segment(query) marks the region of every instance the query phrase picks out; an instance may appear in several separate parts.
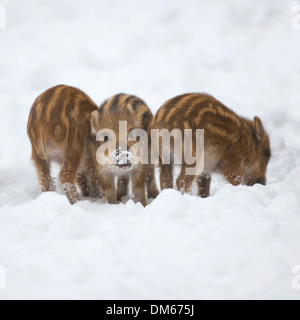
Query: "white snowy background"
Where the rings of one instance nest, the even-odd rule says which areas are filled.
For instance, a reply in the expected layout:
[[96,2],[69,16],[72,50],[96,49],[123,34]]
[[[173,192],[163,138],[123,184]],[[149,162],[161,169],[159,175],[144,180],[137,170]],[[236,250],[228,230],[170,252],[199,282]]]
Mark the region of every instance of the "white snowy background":
[[[0,0],[6,9],[7,25],[0,33],[0,263],[6,270],[6,290],[0,291],[0,299],[56,299],[202,299],[265,298],[300,299],[300,291],[292,289],[293,267],[300,264],[300,32],[292,27],[292,7],[300,2],[285,0],[86,0],[82,1],[60,0]],[[28,115],[34,99],[46,89],[57,84],[68,84],[81,88],[98,104],[111,95],[121,92],[136,94],[143,98],[154,112],[168,99],[182,93],[198,91],[210,93],[241,115],[252,118],[256,115],[261,117],[271,137],[273,156],[269,166],[267,186],[235,187],[225,183],[219,176],[215,178],[212,187],[212,198],[202,199],[170,190],[164,192],[146,208],[131,201],[115,206],[99,202],[86,201],[70,206],[66,197],[60,193],[41,194],[35,170],[30,160],[31,148],[26,132]]]

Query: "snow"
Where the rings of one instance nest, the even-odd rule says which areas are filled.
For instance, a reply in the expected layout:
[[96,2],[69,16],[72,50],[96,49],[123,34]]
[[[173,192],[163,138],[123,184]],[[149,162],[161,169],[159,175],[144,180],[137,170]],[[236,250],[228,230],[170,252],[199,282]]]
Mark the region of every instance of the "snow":
[[[59,0],[9,0],[0,0],[6,9],[6,30],[0,30],[0,140],[0,265],[6,269],[6,290],[0,290],[0,299],[202,299],[300,299],[300,291],[292,288],[295,266],[300,265],[300,93],[300,31],[292,28],[292,9],[299,1],[265,0],[240,1],[170,0],[89,0],[83,1]],[[241,115],[252,118],[256,115],[261,117],[271,139],[273,156],[268,169],[268,186],[234,187],[226,183],[219,177],[214,177],[211,198],[202,199],[173,190],[166,190],[146,208],[131,201],[118,205],[109,205],[102,201],[83,201],[71,207],[62,192],[41,194],[35,170],[30,160],[30,144],[25,132],[29,111],[34,99],[47,88],[62,83],[79,87],[87,93],[99,104],[111,95],[121,92],[136,94],[145,100],[154,113],[168,99],[184,92],[202,91],[210,93]]]

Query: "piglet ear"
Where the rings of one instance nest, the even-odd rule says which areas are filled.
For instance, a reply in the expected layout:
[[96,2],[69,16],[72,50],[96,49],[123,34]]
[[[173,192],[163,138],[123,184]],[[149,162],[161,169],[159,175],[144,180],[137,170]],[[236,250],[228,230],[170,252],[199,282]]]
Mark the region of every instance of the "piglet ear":
[[263,137],[264,132],[264,128],[262,123],[260,119],[261,118],[255,117],[254,120],[254,130],[255,136],[258,141],[261,141]]
[[96,136],[98,131],[99,131],[100,114],[99,111],[94,111],[91,115],[91,121],[90,119],[91,125],[91,132],[92,136]]

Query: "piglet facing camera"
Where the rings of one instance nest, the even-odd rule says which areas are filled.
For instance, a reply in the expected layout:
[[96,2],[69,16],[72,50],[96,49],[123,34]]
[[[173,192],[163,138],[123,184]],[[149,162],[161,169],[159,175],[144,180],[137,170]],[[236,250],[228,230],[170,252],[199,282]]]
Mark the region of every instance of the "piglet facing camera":
[[[97,168],[97,174],[101,177],[102,187],[104,195],[108,200],[112,204],[120,202],[122,198],[128,194],[128,189],[130,178],[132,181],[132,186],[135,201],[141,203],[146,207],[146,185],[149,198],[154,198],[159,194],[156,186],[153,167],[148,161],[149,150],[150,142],[148,138],[148,132],[153,115],[145,102],[138,97],[126,94],[120,94],[110,98],[101,105],[99,113],[94,111],[91,117],[92,131],[96,137],[98,142],[97,151],[93,150],[97,155],[93,166]],[[146,161],[142,163],[134,151],[137,141],[131,136],[133,131],[140,130],[145,133],[144,150],[146,154]],[[117,179],[117,189],[115,185],[115,179]]]

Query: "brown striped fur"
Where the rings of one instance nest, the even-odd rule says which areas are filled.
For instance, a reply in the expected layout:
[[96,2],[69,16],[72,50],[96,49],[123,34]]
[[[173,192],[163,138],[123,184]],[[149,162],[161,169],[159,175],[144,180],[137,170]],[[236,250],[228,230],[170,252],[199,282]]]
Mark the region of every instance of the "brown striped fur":
[[43,193],[54,189],[54,185],[50,173],[50,163],[54,161],[60,164],[61,168],[60,176],[60,180],[63,185],[70,203],[73,204],[79,200],[79,195],[75,183],[77,182],[81,190],[84,197],[100,197],[100,182],[96,175],[91,159],[92,155],[90,148],[94,139],[90,136],[91,128],[90,122],[92,112],[98,112],[98,107],[86,94],[78,89],[64,85],[60,85],[49,89],[38,97],[32,106],[28,122],[28,133],[32,146],[32,158],[36,166]]
[[[134,129],[142,129],[148,132],[153,116],[150,110],[143,100],[135,96],[126,94],[118,94],[105,101],[100,108],[100,114],[93,112],[92,119],[92,127],[96,133],[101,129],[107,129],[111,130],[115,133],[117,141],[117,151],[119,147],[119,139],[127,139],[129,132]],[[132,166],[125,170],[117,164],[113,165],[97,165],[98,173],[101,178],[103,193],[110,203],[118,203],[128,192],[129,179],[132,179],[132,185],[134,197],[136,202],[140,202],[146,207],[146,191],[145,187],[147,184],[148,194],[148,198],[156,198],[158,194],[154,176],[154,167],[150,165],[136,164],[130,164]],[[126,137],[120,137],[119,130],[119,121],[127,121],[127,127],[128,131]],[[128,151],[136,143],[128,141]],[[118,177],[117,190],[115,188],[115,177]],[[98,147],[106,142],[98,142]],[[110,138],[108,134],[107,139]]]
[[[188,166],[183,162],[181,173],[177,181],[177,188],[184,192],[190,192],[193,181],[197,179],[199,190],[199,195],[203,197],[209,196],[210,192],[211,174],[215,172],[223,174],[227,181],[234,185],[244,184],[251,186],[257,183],[265,184],[267,166],[271,156],[270,144],[268,135],[264,129],[261,120],[257,117],[252,121],[240,117],[213,97],[206,94],[193,93],[179,96],[167,101],[159,110],[153,120],[152,125],[152,129],[167,129],[170,131],[176,128],[182,131],[185,129],[193,129],[193,133],[198,129],[204,129],[204,140],[205,156],[204,171],[202,175],[198,177],[185,175],[185,170]],[[173,188],[173,164],[169,165],[161,165],[161,188],[166,189]]]

